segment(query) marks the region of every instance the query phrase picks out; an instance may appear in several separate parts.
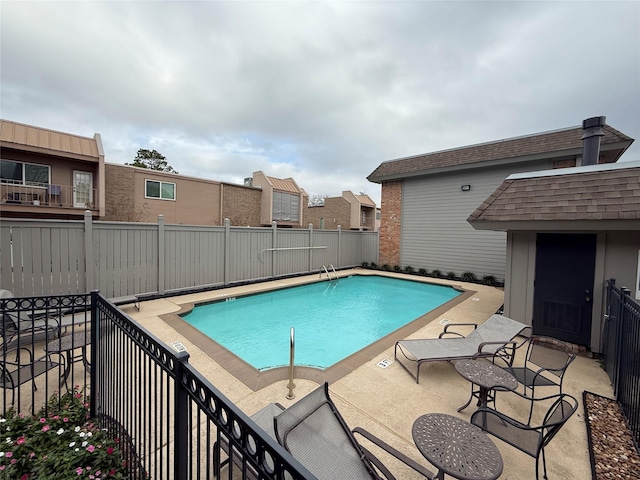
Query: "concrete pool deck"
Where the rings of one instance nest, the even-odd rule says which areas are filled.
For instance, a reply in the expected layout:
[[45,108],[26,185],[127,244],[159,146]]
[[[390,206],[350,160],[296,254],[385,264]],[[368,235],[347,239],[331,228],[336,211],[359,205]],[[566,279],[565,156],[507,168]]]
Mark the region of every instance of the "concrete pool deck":
[[[350,427],[360,426],[372,432],[415,460],[435,471],[419,452],[412,439],[411,428],[415,419],[425,413],[447,413],[469,421],[473,405],[458,414],[457,408],[469,398],[470,386],[447,361],[422,366],[420,385],[393,359],[393,340],[389,339],[354,362],[345,364],[344,372],[334,378],[328,378],[320,372],[315,379],[295,377],[295,399],[287,400],[288,381],[284,379],[263,379],[250,386],[234,374],[235,369],[225,362],[224,368],[213,353],[179,323],[168,320],[186,305],[231,296],[317,280],[317,274],[225,289],[142,302],[140,312],[129,306],[121,307],[124,311],[168,345],[179,340],[190,354],[189,361],[226,396],[250,416],[269,402],[278,402],[287,407],[314,389],[324,380],[329,380],[331,395]],[[565,375],[564,391],[576,397],[580,404],[577,411],[547,448],[547,467],[550,478],[565,479],[592,478],[582,396],[584,390],[609,397],[613,396],[609,379],[597,360],[578,356]],[[436,338],[443,328],[442,322],[446,320],[452,323],[482,323],[503,304],[503,291],[498,288],[462,282],[424,278],[433,283],[458,286],[468,291],[462,300],[433,312],[420,324],[413,324],[414,332],[402,330],[402,338]],[[535,478],[535,460],[492,436],[503,457],[504,467],[502,479],[522,479]],[[498,409],[519,419],[527,416],[529,404],[511,393],[499,393]],[[399,478],[413,478],[410,472],[385,457],[381,458]],[[354,273],[365,274],[381,273],[365,270],[337,272],[342,276]],[[392,362],[384,368],[378,365],[384,359]]]

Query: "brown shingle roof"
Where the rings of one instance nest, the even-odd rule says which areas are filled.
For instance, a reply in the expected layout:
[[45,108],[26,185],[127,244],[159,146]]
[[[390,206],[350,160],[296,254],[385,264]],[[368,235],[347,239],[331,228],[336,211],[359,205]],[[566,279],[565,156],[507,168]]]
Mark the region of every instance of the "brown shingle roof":
[[[380,183],[385,180],[391,180],[423,174],[431,170],[469,165],[482,162],[506,160],[532,156],[549,155],[558,156],[572,152],[579,153],[582,148],[582,136],[584,132],[581,126],[576,127],[475,145],[383,162],[367,177],[369,181]],[[621,150],[618,157],[634,140],[606,124],[604,130],[605,134],[601,139],[601,151],[607,150],[607,146],[621,145]]]
[[560,221],[637,221],[633,229],[640,228],[640,163],[634,162],[628,167],[623,163],[606,166],[581,167],[557,170],[557,174],[546,172],[540,172],[527,175],[513,175],[505,180],[471,215],[467,220],[477,228],[482,228],[481,224],[490,222],[494,225],[507,222]]
[[88,157],[98,158],[100,154],[100,148],[95,137],[91,138],[70,134],[0,119],[0,141],[3,147],[9,147],[23,150],[44,152],[47,153],[59,153],[65,156]]

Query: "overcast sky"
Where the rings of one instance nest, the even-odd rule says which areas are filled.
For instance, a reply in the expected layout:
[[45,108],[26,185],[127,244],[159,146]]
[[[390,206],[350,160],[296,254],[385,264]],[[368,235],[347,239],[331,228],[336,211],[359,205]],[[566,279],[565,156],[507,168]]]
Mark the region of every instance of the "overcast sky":
[[608,124],[637,140],[621,160],[640,160],[640,2],[482,2],[384,2],[151,2],[0,2],[1,53],[1,118],[89,137],[101,133],[107,163],[131,162],[140,148],[157,149],[180,174],[238,183],[258,169],[273,177],[291,177],[310,194],[337,196],[344,190],[367,193],[379,204],[381,187],[365,179],[383,161],[418,154],[579,125],[584,118],[606,115]]

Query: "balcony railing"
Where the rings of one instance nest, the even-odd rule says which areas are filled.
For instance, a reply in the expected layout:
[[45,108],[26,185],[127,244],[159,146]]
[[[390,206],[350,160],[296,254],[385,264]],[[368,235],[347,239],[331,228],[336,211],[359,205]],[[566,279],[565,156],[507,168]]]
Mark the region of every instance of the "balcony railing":
[[4,183],[0,185],[0,200],[4,206],[32,206],[45,207],[72,208],[95,209],[97,204],[97,189],[90,189],[87,187],[83,187],[64,185],[46,184],[28,185]]

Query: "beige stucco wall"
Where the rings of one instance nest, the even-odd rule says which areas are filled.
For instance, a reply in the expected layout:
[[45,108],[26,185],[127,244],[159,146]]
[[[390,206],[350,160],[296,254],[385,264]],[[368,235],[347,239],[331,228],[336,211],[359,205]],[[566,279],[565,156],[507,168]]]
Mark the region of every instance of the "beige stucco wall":
[[[595,353],[600,351],[601,331],[605,305],[605,291],[607,278],[616,278],[616,286],[627,286],[634,296],[638,266],[638,254],[640,247],[640,232],[614,232],[597,232],[596,263],[594,277],[593,308],[591,338],[591,348]],[[536,246],[536,232],[526,231],[512,231],[507,234],[507,251],[505,285],[505,314],[509,317],[527,324],[532,325]]]

